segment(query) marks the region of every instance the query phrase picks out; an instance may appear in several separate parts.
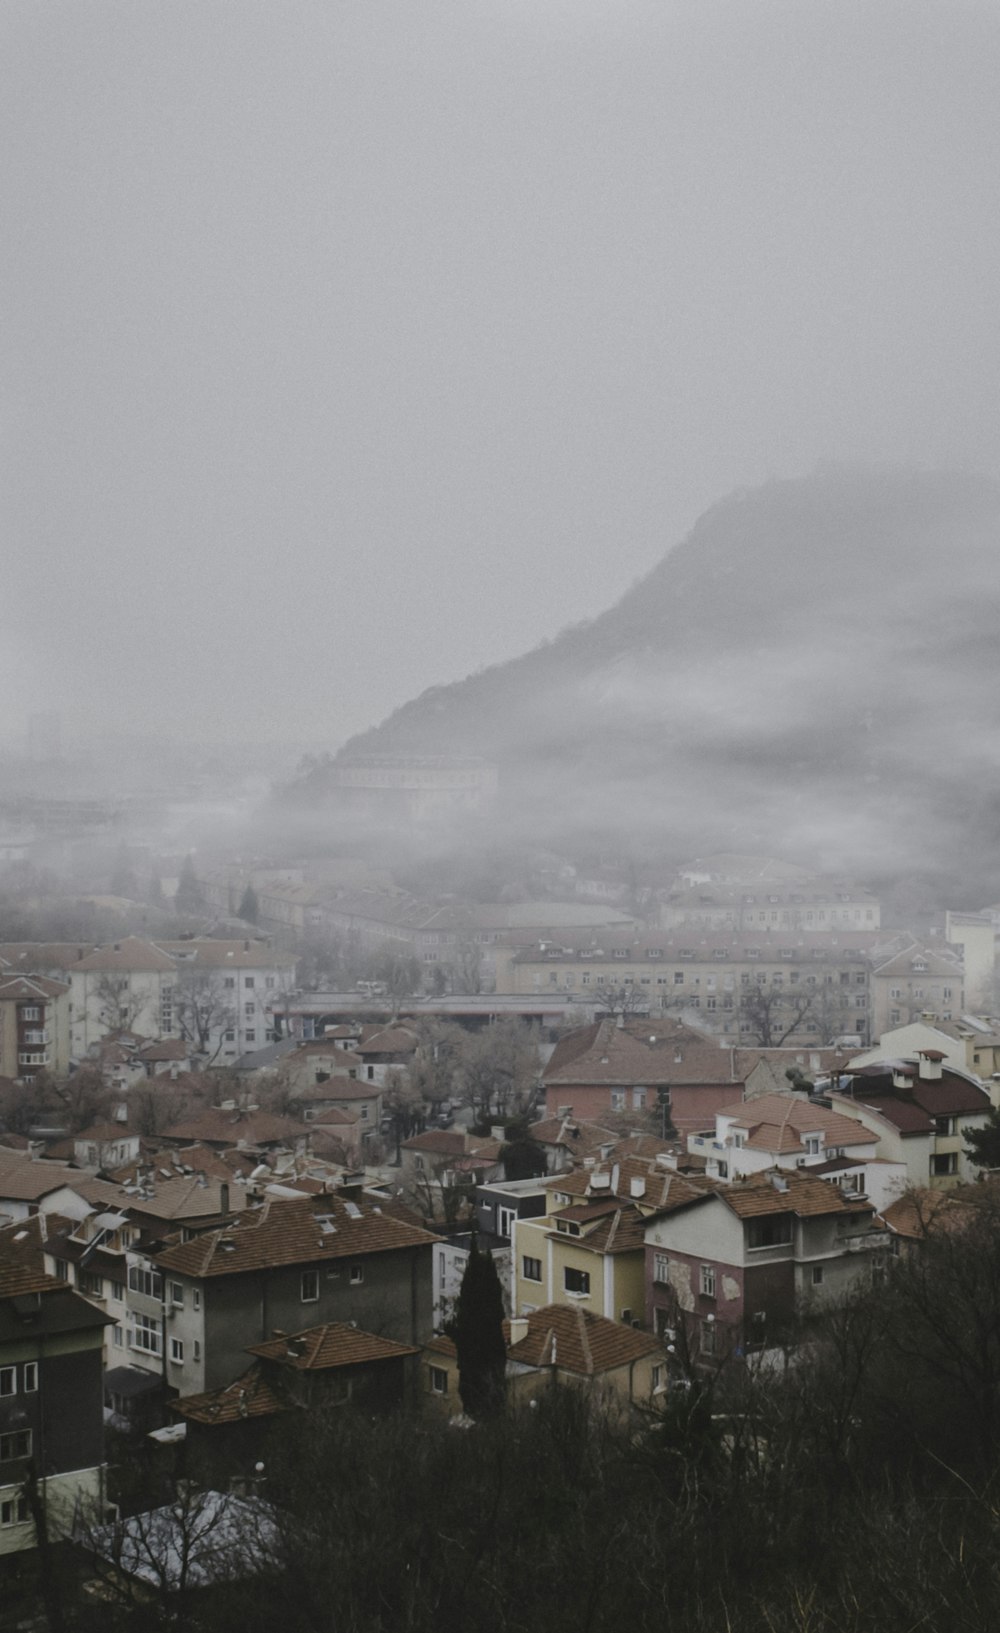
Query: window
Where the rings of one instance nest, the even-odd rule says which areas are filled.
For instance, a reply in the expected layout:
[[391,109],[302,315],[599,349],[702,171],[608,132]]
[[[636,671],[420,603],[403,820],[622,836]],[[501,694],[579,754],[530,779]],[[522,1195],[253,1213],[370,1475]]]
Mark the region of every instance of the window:
[[350,1285],[361,1285],[364,1281],[364,1269],[362,1265],[358,1264],[350,1265],[349,1278]]
[[246,1030],[245,1037],[246,1042],[251,1043],[255,1043],[255,1030],[251,1028]]
[[654,1392],[660,1390],[663,1386],[663,1378],[664,1368],[662,1364],[657,1364],[652,1367],[651,1372],[651,1387]]
[[748,1222],[746,1230],[746,1243],[749,1250],[792,1243],[792,1218],[786,1214],[755,1219]]
[[274,976],[267,976],[265,979],[265,987],[269,990],[273,990],[276,984],[276,980]]
[[159,1272],[141,1265],[130,1265],[128,1273],[128,1286],[131,1291],[140,1293],[145,1296],[159,1300],[162,1293],[162,1278]]
[[25,1393],[37,1392],[38,1385],[37,1362],[28,1362],[23,1365],[22,1382],[22,1388]]
[[20,1018],[25,1022],[35,1022],[41,1019],[41,1012],[39,1007],[27,1005],[20,1008]]
[[674,984],[684,984],[684,971],[675,971],[673,977]]
[[667,1254],[660,1252],[655,1252],[653,1258],[653,1278],[654,1282],[666,1284],[669,1278],[669,1258]]
[[112,1328],[112,1342],[115,1347],[122,1347],[123,1343],[123,1327],[119,1324],[115,1324]]
[[82,1293],[99,1298],[103,1298],[104,1290],[103,1277],[91,1271],[80,1269],[79,1274],[79,1286]]
[[225,1032],[224,1037],[224,1041],[231,1043],[235,1041],[235,1031],[230,1029]]
[[528,1256],[524,1256],[522,1260],[522,1273],[525,1280],[541,1283],[542,1279],[542,1264],[539,1258]]
[[430,1391],[436,1394],[445,1396],[448,1392],[448,1375],[446,1370],[432,1365],[429,1370]]
[[183,1307],[184,1303],[184,1289],[182,1284],[176,1281],[170,1281],[170,1300],[172,1304],[177,1307]]
[[244,1004],[244,1014],[246,1018],[251,1019],[255,1016],[256,1010],[256,1006],[252,1001]]
[[931,1175],[936,1176],[956,1175],[958,1171],[958,1155],[955,1151],[951,1153],[934,1155],[931,1159]]
[[703,1297],[715,1299],[716,1295],[716,1271],[714,1265],[702,1264],[700,1268],[699,1278],[700,1292]]
[[195,1340],[193,1344],[193,1358],[195,1362],[200,1362],[201,1358],[201,1346],[200,1341]]
[[251,975],[244,976],[244,987],[249,990],[255,989],[255,978]]
[[500,1205],[497,1210],[497,1234],[502,1237],[509,1238],[513,1235],[513,1227],[517,1217],[517,1211],[515,1207],[504,1206]]
[[32,1441],[32,1435],[30,1430],[19,1430],[0,1434],[0,1463],[27,1457],[31,1455]]
[[177,1338],[171,1338],[170,1343],[170,1360],[175,1363],[182,1364],[184,1360],[184,1346],[183,1341]]
[[947,1116],[939,1116],[934,1118],[935,1129],[937,1134],[943,1136],[950,1136],[955,1134],[957,1119]]
[[319,1274],[317,1270],[308,1270],[302,1272],[300,1280],[300,1296],[302,1302],[313,1302],[319,1299]]
[[0,1396],[10,1396],[16,1394],[16,1367],[12,1366],[0,1367]]
[[624,1111],[626,1108],[626,1091],[623,1089],[611,1089],[611,1109],[614,1111]]
[[131,1347],[150,1354],[158,1355],[162,1353],[160,1323],[152,1317],[136,1312],[132,1318]]
[[700,1332],[700,1345],[701,1353],[708,1356],[714,1356],[718,1353],[717,1322],[707,1319],[701,1323]]
[[112,1298],[119,1301],[123,1301],[125,1297],[125,1287],[124,1283],[116,1281],[112,1281],[111,1286],[111,1294]]
[[811,1282],[814,1287],[822,1285],[824,1278],[824,1268],[820,1265],[813,1265],[811,1273]]
[[564,1287],[567,1292],[579,1297],[588,1297],[590,1293],[590,1273],[570,1266],[564,1268]]
[[645,1109],[647,1092],[645,1088],[636,1086],[633,1090],[633,1109]]
[[29,1516],[28,1502],[25,1496],[17,1496],[3,1501],[0,1505],[0,1525],[5,1527],[26,1521]]

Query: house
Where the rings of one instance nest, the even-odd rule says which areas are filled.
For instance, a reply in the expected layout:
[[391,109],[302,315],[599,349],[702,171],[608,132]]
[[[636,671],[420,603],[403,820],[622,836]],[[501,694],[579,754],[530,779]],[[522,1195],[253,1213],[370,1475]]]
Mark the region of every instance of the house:
[[891,1029],[919,1021],[927,1012],[947,1021],[960,1016],[965,1009],[964,970],[959,952],[945,947],[931,950],[914,940],[905,948],[874,964],[871,972],[872,1038],[879,1039]]
[[592,1157],[608,1153],[620,1138],[619,1134],[598,1123],[590,1123],[573,1116],[570,1108],[559,1108],[566,1114],[540,1120],[530,1125],[529,1136],[545,1153],[547,1171],[552,1174],[566,1171]]
[[266,1198],[261,1209],[249,1210],[227,1226],[170,1247],[151,1257],[149,1267],[162,1298],[161,1327],[150,1335],[154,1354],[165,1355],[167,1383],[183,1396],[226,1385],[242,1368],[245,1349],[269,1341],[276,1326],[293,1333],[301,1330],[304,1317],[313,1325],[346,1320],[404,1344],[422,1344],[432,1329],[431,1252],[435,1236],[345,1192],[308,1198]]
[[547,1116],[599,1122],[610,1113],[644,1113],[662,1110],[664,1128],[668,1116],[680,1132],[702,1128],[718,1108],[743,1090],[732,1051],[680,1021],[609,1017],[566,1035],[557,1045],[543,1073]]
[[36,1545],[35,1526],[24,1481],[33,1467],[52,1538],[68,1536],[80,1505],[98,1504],[103,1494],[105,1473],[102,1367],[102,1344],[107,1315],[44,1270],[40,1221],[31,1220],[0,1229],[0,1555],[11,1554]]
[[68,1072],[70,1053],[70,988],[68,983],[37,974],[0,973],[0,1076],[28,1081],[41,1070],[57,1076]]
[[498,1140],[473,1135],[461,1130],[430,1130],[403,1141],[400,1148],[401,1165],[400,1180],[404,1196],[428,1215],[449,1217],[453,1202],[471,1194],[475,1187],[498,1178],[502,1170],[501,1145]]
[[160,1137],[165,1144],[177,1146],[200,1143],[219,1151],[236,1146],[264,1151],[286,1149],[304,1153],[309,1147],[309,1132],[306,1126],[295,1119],[275,1115],[257,1108],[244,1109],[229,1103],[211,1108],[196,1117],[172,1124],[163,1131]]
[[383,1086],[391,1076],[407,1069],[412,1063],[419,1045],[419,1038],[414,1030],[397,1023],[383,1028],[366,1027],[364,1036],[353,1045],[354,1052],[362,1061],[362,1074],[365,1080]]
[[[667,1365],[662,1340],[581,1308],[555,1303],[504,1323],[507,1358],[506,1378],[509,1395],[515,1402],[526,1401],[556,1383],[598,1392],[603,1404],[654,1409],[667,1391]],[[461,1414],[457,1355],[453,1339],[439,1335],[424,1347],[422,1365],[424,1399],[430,1409],[450,1416]]]
[[292,954],[273,947],[264,939],[248,937],[237,939],[195,937],[187,939],[157,942],[157,947],[172,960],[174,974],[169,986],[168,1021],[156,1035],[182,1035],[191,1047],[219,1064],[232,1065],[237,1058],[273,1041],[286,1030],[284,1008],[294,982],[297,960]]
[[705,1156],[707,1177],[724,1181],[740,1179],[772,1168],[802,1169],[848,1153],[857,1158],[872,1158],[878,1154],[878,1134],[805,1095],[788,1092],[767,1094],[722,1108],[716,1115],[714,1128],[709,1133],[690,1135],[687,1144],[692,1154]]
[[798,1310],[810,1300],[826,1301],[883,1272],[890,1235],[878,1222],[872,1202],[844,1193],[838,1185],[804,1172],[773,1170],[696,1194],[669,1212],[658,1212],[645,1222],[646,1317],[655,1331],[687,1349],[691,1360],[721,1360],[734,1353],[779,1344]]
[[906,1164],[909,1185],[947,1189],[975,1179],[979,1169],[966,1153],[964,1130],[986,1126],[991,1112],[990,1096],[973,1074],[945,1065],[942,1051],[922,1048],[913,1059],[880,1061],[841,1073],[838,1088],[827,1096],[834,1111],[855,1119],[879,1136],[879,1154]]

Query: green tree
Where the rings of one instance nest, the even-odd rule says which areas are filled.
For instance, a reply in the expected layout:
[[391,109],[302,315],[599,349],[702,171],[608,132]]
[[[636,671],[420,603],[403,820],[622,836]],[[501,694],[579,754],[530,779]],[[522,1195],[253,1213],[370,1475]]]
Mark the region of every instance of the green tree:
[[975,1164],[984,1169],[1000,1168],[1000,1108],[992,1108],[989,1114],[986,1124],[978,1129],[967,1125],[963,1130],[966,1141],[966,1154]]
[[480,1251],[474,1238],[460,1289],[452,1331],[458,1358],[459,1388],[464,1410],[475,1419],[496,1415],[503,1403],[506,1363],[506,1349],[503,1332],[504,1311],[502,1290],[492,1256]]
[[243,893],[238,909],[238,917],[249,923],[256,925],[259,919],[259,900],[252,883],[248,883]]
[[180,913],[197,913],[203,910],[205,905],[204,897],[194,869],[193,859],[189,853],[185,858],[181,868],[175,900],[176,909]]

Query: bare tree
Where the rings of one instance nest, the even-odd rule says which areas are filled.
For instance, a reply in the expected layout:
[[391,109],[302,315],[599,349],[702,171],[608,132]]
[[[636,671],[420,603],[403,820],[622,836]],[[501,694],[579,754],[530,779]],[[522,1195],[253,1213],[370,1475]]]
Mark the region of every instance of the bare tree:
[[237,1016],[237,1003],[235,989],[225,987],[223,977],[213,971],[193,969],[179,972],[173,991],[174,1020],[183,1039],[191,1045],[193,1051],[205,1057],[205,1064],[211,1065],[221,1053],[226,1031],[235,1027]]

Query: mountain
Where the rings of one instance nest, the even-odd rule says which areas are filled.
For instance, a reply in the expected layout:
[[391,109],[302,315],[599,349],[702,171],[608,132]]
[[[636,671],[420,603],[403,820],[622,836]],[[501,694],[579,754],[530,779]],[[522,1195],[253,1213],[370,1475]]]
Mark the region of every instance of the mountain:
[[576,836],[627,834],[669,850],[716,843],[805,856],[822,865],[875,874],[948,869],[960,848],[962,866],[995,869],[1000,788],[1000,489],[974,475],[838,470],[736,493],[710,509],[654,570],[599,617],[510,662],[423,693],[342,750],[341,759],[376,752],[478,754],[498,762],[503,793],[502,822],[548,844]]

